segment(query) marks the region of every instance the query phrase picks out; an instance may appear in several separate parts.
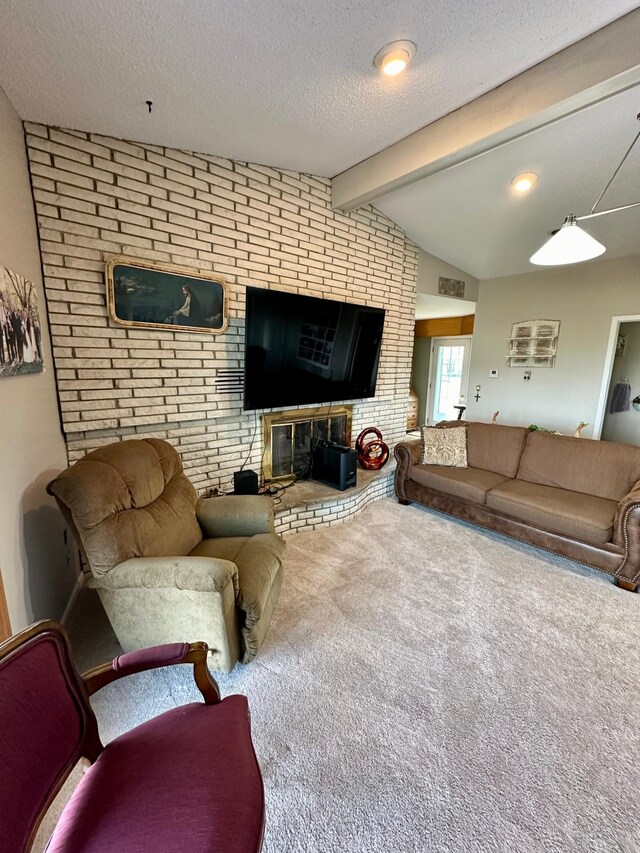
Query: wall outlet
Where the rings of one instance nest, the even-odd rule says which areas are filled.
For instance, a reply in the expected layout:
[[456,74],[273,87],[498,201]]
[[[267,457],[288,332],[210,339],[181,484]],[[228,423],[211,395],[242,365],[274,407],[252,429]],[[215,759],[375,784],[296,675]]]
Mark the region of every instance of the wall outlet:
[[489,372],[489,373],[490,378],[497,378],[499,375],[499,370],[497,369],[491,369]]
[[531,371],[529,370],[525,371],[524,370],[524,375],[523,377],[524,381],[529,381],[531,378]]

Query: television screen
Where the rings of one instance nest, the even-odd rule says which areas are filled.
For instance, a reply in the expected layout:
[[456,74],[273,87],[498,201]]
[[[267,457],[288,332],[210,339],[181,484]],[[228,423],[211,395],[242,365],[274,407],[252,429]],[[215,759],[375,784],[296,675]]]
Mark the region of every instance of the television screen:
[[245,346],[245,387],[244,408],[249,410],[374,397],[385,314],[383,309],[272,290],[247,287]]

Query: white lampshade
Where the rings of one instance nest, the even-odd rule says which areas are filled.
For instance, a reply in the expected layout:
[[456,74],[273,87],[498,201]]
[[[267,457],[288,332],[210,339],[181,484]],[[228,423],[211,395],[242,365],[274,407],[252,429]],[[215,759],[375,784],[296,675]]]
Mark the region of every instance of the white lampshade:
[[605,247],[577,225],[575,217],[572,215],[567,217],[562,227],[530,258],[530,262],[537,265],[555,266],[582,262],[601,255],[606,251]]

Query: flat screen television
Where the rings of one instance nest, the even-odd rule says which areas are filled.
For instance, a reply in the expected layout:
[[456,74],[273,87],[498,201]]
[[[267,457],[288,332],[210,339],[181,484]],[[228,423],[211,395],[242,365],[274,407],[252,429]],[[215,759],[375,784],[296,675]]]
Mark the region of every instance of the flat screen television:
[[250,410],[374,397],[385,314],[384,309],[248,286],[246,308],[244,409]]

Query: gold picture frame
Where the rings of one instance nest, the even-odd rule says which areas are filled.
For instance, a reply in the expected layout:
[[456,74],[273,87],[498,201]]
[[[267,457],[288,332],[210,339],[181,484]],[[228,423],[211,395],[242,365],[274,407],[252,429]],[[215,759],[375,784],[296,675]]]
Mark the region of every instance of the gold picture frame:
[[215,334],[224,333],[228,327],[228,292],[226,280],[221,276],[171,264],[157,263],[124,256],[110,258],[106,265],[107,305],[110,319],[119,326]]

